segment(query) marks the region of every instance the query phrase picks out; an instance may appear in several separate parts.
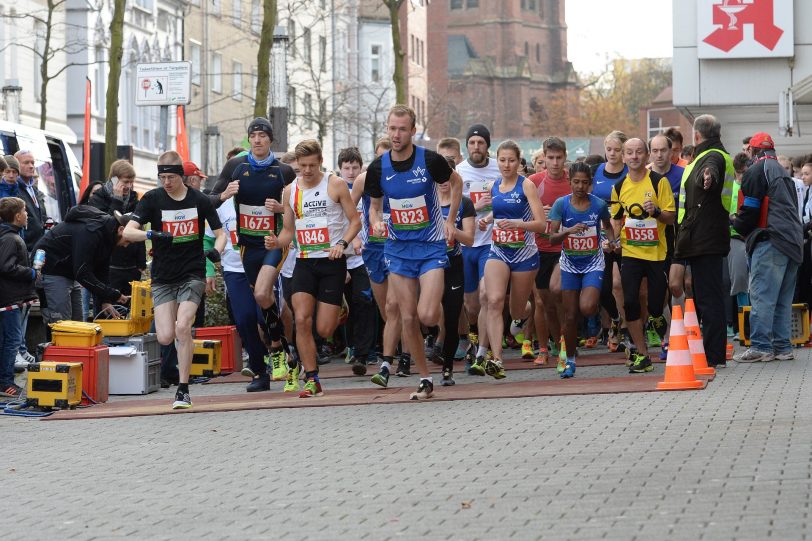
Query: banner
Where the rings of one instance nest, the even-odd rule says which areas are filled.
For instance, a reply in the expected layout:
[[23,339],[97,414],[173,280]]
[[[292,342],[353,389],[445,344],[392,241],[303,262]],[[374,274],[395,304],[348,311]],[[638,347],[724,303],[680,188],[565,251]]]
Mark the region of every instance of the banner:
[[184,161],[190,161],[189,146],[185,123],[184,106],[178,104],[177,108],[176,121],[177,124],[176,129],[176,150]]

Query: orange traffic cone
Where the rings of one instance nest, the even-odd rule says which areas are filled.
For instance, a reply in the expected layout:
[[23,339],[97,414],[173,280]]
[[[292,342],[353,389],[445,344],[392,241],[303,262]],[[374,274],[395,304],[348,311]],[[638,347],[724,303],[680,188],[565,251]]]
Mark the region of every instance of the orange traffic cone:
[[672,309],[672,317],[671,328],[664,380],[657,385],[657,390],[675,390],[698,389],[703,387],[704,382],[696,379],[687,340],[683,318],[682,309],[676,304]]
[[685,308],[684,323],[687,336],[688,344],[691,355],[695,375],[715,375],[715,369],[708,366],[702,337],[693,299],[686,298],[685,303]]
[[733,360],[733,355],[734,351],[733,344],[729,343],[727,343],[726,348],[726,360]]

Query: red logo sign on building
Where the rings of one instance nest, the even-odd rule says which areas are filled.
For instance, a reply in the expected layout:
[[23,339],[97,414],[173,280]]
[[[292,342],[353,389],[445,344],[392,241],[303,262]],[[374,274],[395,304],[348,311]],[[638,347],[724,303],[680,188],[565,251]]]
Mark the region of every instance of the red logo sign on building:
[[792,0],[699,0],[698,5],[698,45],[700,58],[784,57],[793,55],[793,9]]

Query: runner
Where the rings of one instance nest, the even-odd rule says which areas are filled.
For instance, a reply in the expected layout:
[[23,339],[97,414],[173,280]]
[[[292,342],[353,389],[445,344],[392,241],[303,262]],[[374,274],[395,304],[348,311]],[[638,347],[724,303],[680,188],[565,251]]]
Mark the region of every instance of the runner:
[[[536,308],[534,316],[537,338],[539,342],[539,354],[534,362],[537,366],[546,364],[550,355],[547,348],[548,336],[552,339],[552,356],[559,356],[558,346],[561,333],[559,315],[562,310],[560,292],[560,275],[559,260],[561,253],[561,246],[552,246],[549,240],[550,221],[547,221],[547,230],[537,235],[535,240],[538,248],[539,268],[535,281],[533,292]],[[529,177],[537,188],[537,194],[544,208],[545,213],[549,213],[552,205],[558,198],[572,193],[565,165],[567,151],[565,142],[557,137],[549,137],[543,142],[542,149],[545,159],[546,169]]]
[[[389,294],[395,299],[401,316],[403,341],[413,357],[421,377],[417,391],[409,397],[414,400],[430,398],[433,393],[433,382],[427,366],[421,340],[420,323],[429,326],[437,325],[440,317],[440,307],[444,285],[444,268],[448,263],[446,252],[446,238],[453,238],[456,230],[452,217],[456,217],[461,199],[461,180],[458,174],[451,170],[445,159],[437,153],[411,144],[415,133],[416,114],[410,107],[398,104],[391,108],[387,117],[387,131],[393,149],[375,159],[367,170],[365,192],[371,196],[370,222],[373,234],[382,235],[388,230],[383,220],[383,197],[388,198],[391,210],[389,236],[385,244],[385,256],[389,267],[391,289]],[[449,219],[445,221],[439,204],[436,184],[451,181],[451,202],[449,208]],[[388,381],[391,357],[385,356],[376,383],[386,385]]]
[[466,140],[468,159],[457,166],[457,172],[463,180],[462,194],[471,199],[477,212],[477,222],[485,220],[487,227],[483,230],[478,227],[475,232],[473,245],[462,247],[465,281],[465,309],[469,324],[469,348],[466,357],[469,373],[476,376],[481,370],[471,370],[471,366],[478,356],[486,356],[488,350],[489,342],[486,332],[487,326],[487,300],[483,284],[485,266],[490,253],[492,225],[485,219],[491,214],[491,188],[500,175],[499,167],[495,160],[489,160],[489,149],[491,142],[489,129],[481,124],[474,124],[468,130]]
[[248,138],[251,148],[249,153],[236,156],[227,162],[213,190],[223,201],[233,194],[238,217],[238,242],[247,279],[253,288],[256,301],[263,313],[263,330],[271,343],[270,360],[272,375],[267,374],[266,363],[249,360],[249,366],[255,377],[247,388],[248,392],[269,390],[271,379],[277,381],[286,379],[288,370],[295,367],[295,363],[288,358],[282,343],[282,326],[273,290],[288,246],[273,250],[266,250],[262,241],[268,232],[278,232],[280,227],[278,221],[283,210],[281,202],[283,188],[295,178],[292,168],[278,161],[271,150],[273,135],[272,127],[267,119],[259,117],[251,122],[248,129]]
[[647,144],[642,140],[636,138],[627,140],[623,147],[624,160],[629,168],[629,174],[613,187],[611,212],[616,235],[620,229],[621,247],[623,251],[620,269],[628,331],[631,335],[634,349],[628,352],[631,373],[651,372],[652,368],[641,320],[640,288],[644,276],[648,283],[648,313],[653,319],[653,327],[661,340],[665,335],[666,321],[662,314],[667,283],[663,266],[667,251],[665,233],[665,226],[674,222],[675,216],[674,197],[667,179],[655,172],[645,169],[649,154]]
[[360,220],[354,206],[346,183],[338,176],[321,172],[323,157],[320,144],[314,140],[306,140],[297,144],[294,150],[301,176],[283,191],[284,210],[283,227],[278,237],[272,233],[265,238],[264,245],[269,250],[276,250],[294,240],[298,253],[292,279],[292,300],[296,326],[297,351],[305,370],[305,384],[300,399],[323,395],[318,375],[317,352],[313,335],[314,321],[316,331],[324,338],[332,336],[338,324],[347,270],[345,257],[353,252],[349,246],[360,229]]
[[[151,274],[155,325],[159,343],[166,346],[176,340],[179,374],[179,385],[172,408],[179,409],[192,407],[188,384],[193,352],[192,324],[205,289],[205,257],[215,262],[220,261],[227,239],[219,218],[208,197],[195,190],[187,188],[183,182],[183,161],[177,152],[169,151],[161,155],[158,161],[158,176],[161,186],[144,194],[124,231],[124,239],[131,242],[152,241],[153,255]],[[214,248],[203,254],[203,238],[206,221],[215,237]],[[150,223],[150,229],[144,232],[140,229]]]
[[487,336],[500,338],[492,341],[493,361],[478,355],[471,369],[479,375],[486,373],[499,380],[505,377],[502,361],[502,338],[504,330],[504,321],[502,316],[507,288],[510,284],[509,312],[514,320],[528,318],[528,301],[532,291],[533,279],[539,268],[538,249],[535,242],[535,234],[545,230],[545,215],[537,190],[531,180],[519,175],[521,152],[517,144],[511,140],[501,143],[497,150],[497,159],[501,176],[491,188],[492,215],[480,221],[480,231],[492,224],[492,244],[485,270],[485,287],[487,298]]
[[[605,264],[601,304],[610,318],[609,331],[607,335],[607,345],[610,351],[614,352],[619,350],[622,339],[624,351],[629,340],[624,337],[625,326],[623,322],[623,290],[620,278],[620,263],[621,255],[613,249],[604,250]],[[616,182],[628,175],[628,168],[623,161],[622,146],[629,139],[623,132],[615,130],[608,134],[604,141],[604,146],[606,162],[598,166],[593,177],[593,187],[592,194],[600,198],[611,206],[612,190]]]
[[561,261],[562,295],[565,315],[564,332],[567,355],[565,362],[558,362],[558,369],[562,378],[574,377],[576,367],[577,324],[579,316],[590,317],[598,312],[604,274],[604,256],[600,246],[602,233],[601,226],[606,233],[610,246],[616,247],[614,232],[611,227],[608,206],[603,200],[589,193],[592,185],[591,173],[588,164],[575,162],[568,171],[573,193],[558,199],[553,205],[549,217],[552,223],[551,244],[563,244]]

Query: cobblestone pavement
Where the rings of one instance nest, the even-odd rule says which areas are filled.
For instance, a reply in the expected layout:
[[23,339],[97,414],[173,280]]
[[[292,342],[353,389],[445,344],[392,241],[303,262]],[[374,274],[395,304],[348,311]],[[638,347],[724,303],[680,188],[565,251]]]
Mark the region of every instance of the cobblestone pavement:
[[[6,488],[4,527],[27,539],[458,539],[462,540],[537,539],[804,539],[811,537],[812,389],[810,383],[810,349],[799,349],[795,361],[729,366],[704,391],[555,397],[274,410],[99,420],[48,422],[0,416],[3,437],[0,479]],[[193,386],[193,395],[243,393],[241,384]],[[578,378],[625,375],[623,366],[578,369]],[[554,370],[509,371],[509,381],[554,378]],[[326,389],[368,384],[367,379],[326,380]]]

